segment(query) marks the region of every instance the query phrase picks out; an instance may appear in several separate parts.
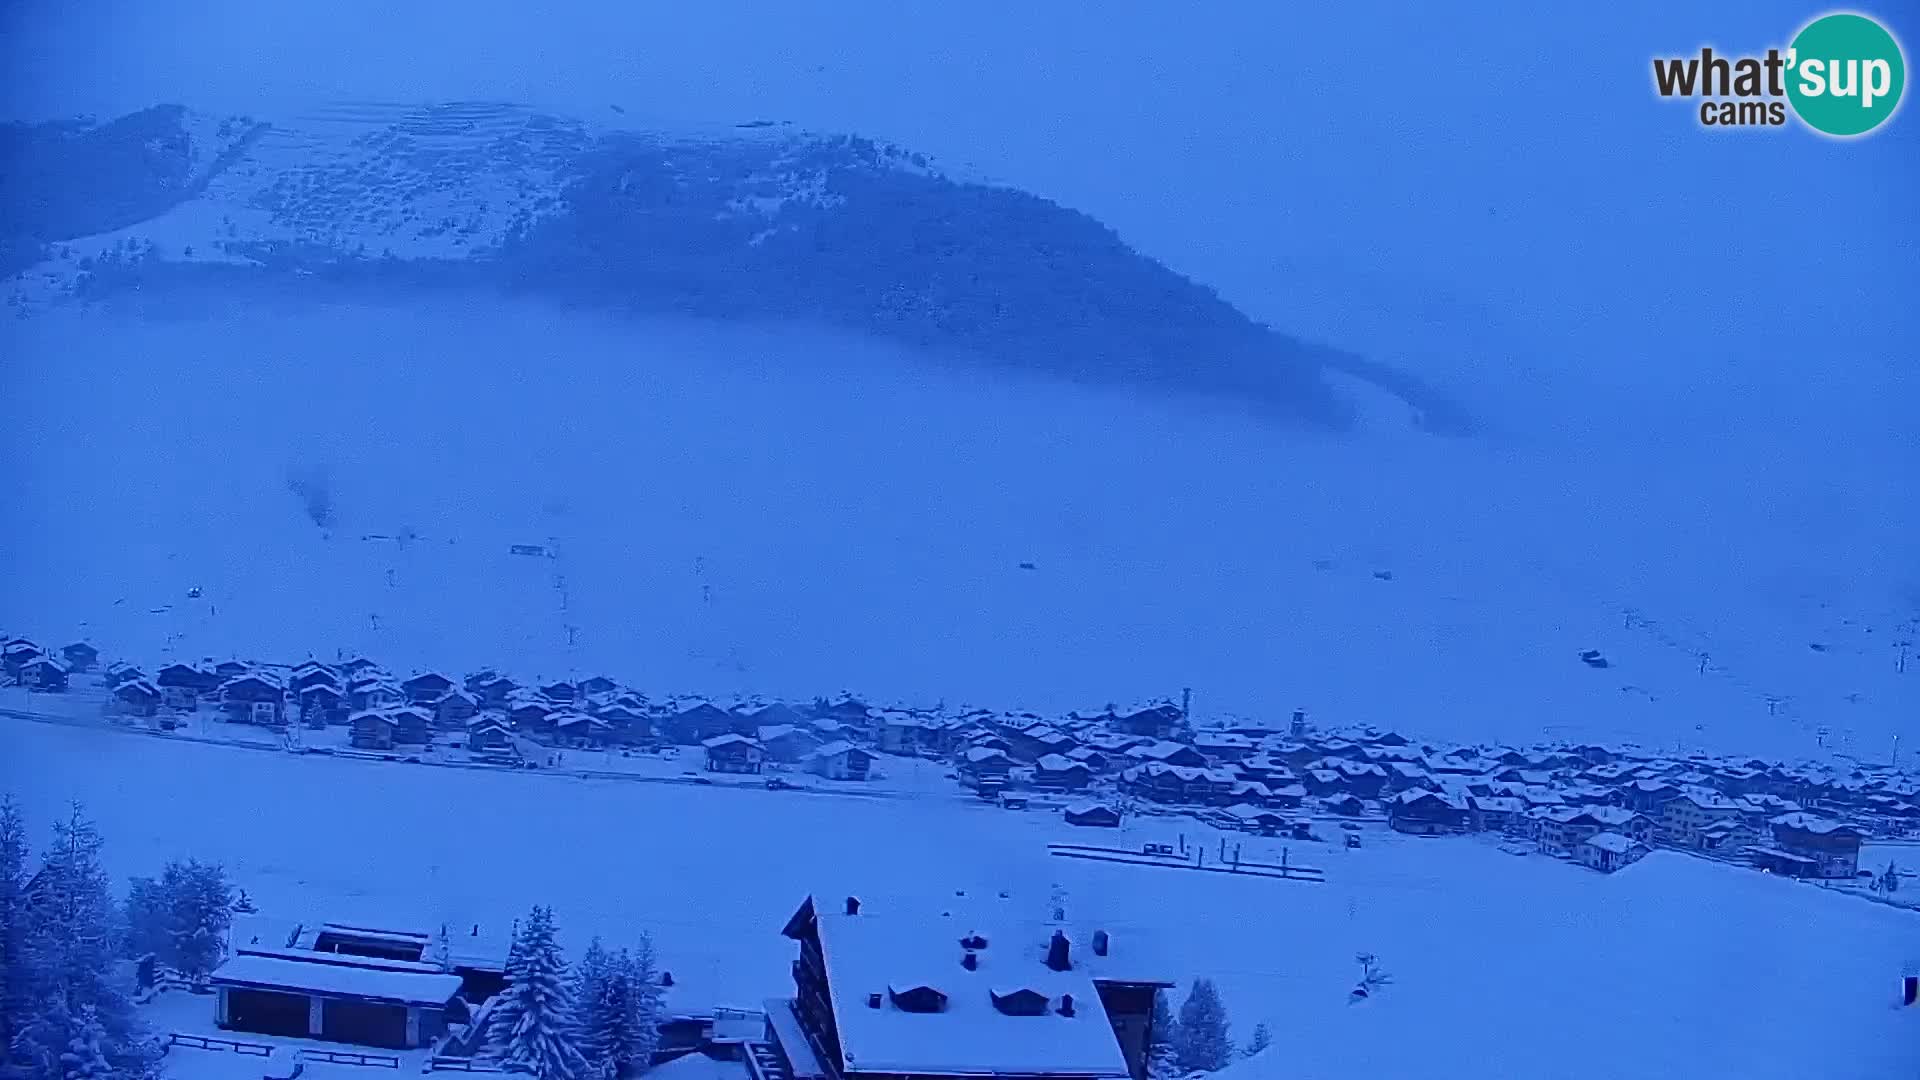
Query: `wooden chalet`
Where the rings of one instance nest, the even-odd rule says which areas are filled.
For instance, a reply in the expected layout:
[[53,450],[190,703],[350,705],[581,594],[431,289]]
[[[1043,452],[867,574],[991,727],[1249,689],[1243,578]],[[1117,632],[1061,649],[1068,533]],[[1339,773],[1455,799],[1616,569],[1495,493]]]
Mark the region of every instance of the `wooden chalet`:
[[706,756],[705,766],[708,771],[734,773],[757,773],[761,771],[764,758],[764,751],[756,741],[743,735],[730,733],[712,737],[702,742]]
[[1115,716],[1107,724],[1116,731],[1158,739],[1168,739],[1180,727],[1184,720],[1181,710],[1171,703],[1162,703]]
[[1012,768],[1012,760],[1005,751],[988,746],[972,746],[961,754],[958,769],[963,780],[976,788],[984,784],[1001,785],[1006,783]]
[[42,654],[38,645],[26,638],[15,637],[7,640],[0,648],[0,666],[7,678],[17,680],[21,671],[28,662]]
[[1072,760],[1060,754],[1046,754],[1036,762],[1033,783],[1036,788],[1055,791],[1079,790],[1088,787],[1093,774],[1086,764]]
[[434,724],[433,715],[425,709],[417,706],[406,705],[386,711],[395,723],[393,740],[396,745],[425,746],[431,744]]
[[220,708],[229,722],[258,724],[264,726],[282,726],[286,723],[285,704],[286,694],[284,688],[277,679],[260,672],[249,671],[229,678],[219,686]]
[[768,760],[786,764],[796,764],[823,744],[822,740],[808,729],[788,723],[759,726],[756,730],[756,737],[762,746]]
[[1592,835],[1581,841],[1573,851],[1573,857],[1582,864],[1604,873],[1611,873],[1638,860],[1648,852],[1649,846],[1644,842],[1616,832],[1604,831]]
[[584,748],[604,747],[612,741],[611,727],[604,721],[586,713],[569,711],[554,714],[551,723],[555,740],[562,745]]
[[736,724],[745,724],[743,720],[710,702],[702,700],[683,705],[664,718],[661,727],[662,736],[668,741],[680,745],[696,745],[723,734],[736,733]]
[[810,897],[782,931],[798,944],[794,997],[767,1003],[770,1040],[795,1080],[980,1080],[1145,1080],[1155,994],[1172,983],[1124,952],[1129,942],[1107,932],[1057,924],[979,925],[960,916],[925,918],[864,913],[851,897],[841,909],[818,913]]
[[297,696],[303,724],[309,727],[320,727],[346,723],[350,717],[345,694],[335,686],[324,682],[312,682],[300,691]]
[[870,777],[874,754],[844,739],[821,745],[804,756],[798,764],[807,772],[837,781],[864,781]]
[[414,676],[402,682],[400,688],[407,704],[419,706],[429,706],[435,703],[456,685],[452,679],[442,673],[429,671]]
[[289,691],[297,697],[309,687],[323,685],[337,689],[341,687],[342,679],[339,673],[330,666],[315,660],[308,660],[294,667],[290,673],[287,683]]
[[391,750],[395,744],[396,720],[389,712],[381,710],[368,710],[353,714],[350,720],[350,745],[356,748],[371,750]]
[[349,707],[357,711],[384,709],[398,706],[404,702],[404,693],[383,674],[363,674],[348,685],[347,700]]
[[431,704],[435,726],[443,729],[454,730],[464,730],[470,720],[480,712],[480,702],[478,696],[462,688],[456,687],[448,690]]
[[69,686],[70,673],[65,661],[55,657],[41,655],[30,660],[21,668],[18,678],[20,684],[32,690],[42,692],[65,692]]
[[162,691],[166,704],[176,708],[192,709],[196,707],[199,697],[216,689],[221,680],[218,676],[192,665],[183,663],[171,663],[160,668],[154,680],[156,687]]
[[551,718],[555,711],[554,707],[544,699],[532,697],[519,699],[509,704],[506,714],[515,731],[533,737],[546,737],[552,734]]
[[1471,824],[1470,808],[1464,798],[1427,790],[1407,790],[1386,801],[1389,826],[1396,831],[1417,835],[1436,835],[1468,832]]
[[504,708],[519,688],[515,681],[503,675],[491,672],[486,672],[468,679],[464,687],[478,696],[483,708],[492,709]]
[[514,752],[515,746],[512,732],[507,723],[497,714],[488,713],[477,716],[469,724],[467,730],[467,749],[476,754],[500,754]]
[[99,650],[88,642],[72,642],[61,649],[61,658],[67,663],[70,673],[84,673],[92,670],[99,660]]
[[1080,802],[1067,806],[1063,811],[1063,817],[1067,824],[1084,827],[1116,828],[1121,824],[1122,816],[1118,810],[1104,802]]
[[1828,879],[1851,879],[1857,875],[1859,855],[1867,831],[1855,825],[1801,812],[1782,815],[1770,821],[1772,843],[1755,852],[1756,861],[1792,876]]
[[151,717],[157,714],[161,701],[160,691],[145,679],[135,678],[121,683],[112,690],[112,698],[118,711],[125,715],[141,717]]
[[1155,763],[1196,768],[1203,768],[1209,766],[1209,759],[1192,746],[1183,743],[1161,740],[1151,743],[1137,745],[1127,750],[1124,755],[1130,760],[1141,763]]

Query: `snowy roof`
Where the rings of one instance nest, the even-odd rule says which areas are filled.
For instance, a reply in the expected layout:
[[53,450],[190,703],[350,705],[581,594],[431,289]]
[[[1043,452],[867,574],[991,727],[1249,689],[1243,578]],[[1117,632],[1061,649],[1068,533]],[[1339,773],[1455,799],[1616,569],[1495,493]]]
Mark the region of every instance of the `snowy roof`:
[[849,753],[856,753],[869,754],[864,748],[846,740],[836,740],[820,746],[811,752],[805,755],[805,759],[814,759],[827,758]]
[[730,733],[712,737],[702,741],[702,745],[709,749],[715,749],[720,747],[738,744],[755,745],[754,740],[736,733]]
[[775,724],[773,725],[762,725],[757,728],[757,736],[763,742],[772,741],[795,733],[799,729],[791,724]]
[[[969,929],[953,922],[825,913],[817,921],[846,1070],[867,1073],[989,1073],[1126,1077],[1129,1070],[1089,974],[1076,970],[1055,973],[1043,964],[1046,938],[1029,943],[987,931],[988,947],[977,951],[977,971],[962,967],[959,940]],[[931,1013],[908,1013],[894,1003],[888,987],[931,985],[947,997],[944,1009]],[[1047,997],[1048,1010],[1042,1015],[1012,1016],[999,1011],[990,995],[1011,989],[1030,990]],[[1074,997],[1074,1016],[1059,1013],[1063,996]],[[878,995],[879,1007],[870,1006],[870,995]]]
[[1586,839],[1584,843],[1599,849],[1617,854],[1629,854],[1636,845],[1636,841],[1617,833],[1607,831],[1597,833]]
[[458,992],[462,983],[459,975],[386,969],[315,962],[271,956],[241,955],[229,959],[211,974],[213,984],[299,991],[324,996],[345,996],[414,1005],[442,1008]]
[[1039,768],[1050,771],[1062,771],[1077,768],[1086,768],[1085,764],[1062,755],[1050,753],[1040,757],[1036,763]]
[[1850,824],[1809,814],[1804,812],[1792,812],[1770,819],[1772,825],[1823,835],[1844,832],[1864,836],[1865,830]]
[[1481,810],[1499,813],[1521,813],[1524,808],[1524,803],[1517,798],[1497,796],[1477,797],[1475,803]]
[[1592,805],[1584,808],[1582,812],[1591,820],[1604,826],[1618,826],[1627,824],[1637,817],[1643,816],[1634,811],[1619,807],[1602,805]]
[[1118,812],[1113,807],[1106,803],[1095,800],[1083,800],[1067,805],[1064,809],[1064,813],[1078,815],[1099,811]]
[[356,724],[365,719],[377,720],[387,724],[397,726],[398,722],[395,716],[389,712],[381,710],[367,710],[353,714],[350,718],[350,723]]
[[1005,752],[989,747],[972,747],[966,752],[965,757],[968,762],[979,763],[1006,758]]

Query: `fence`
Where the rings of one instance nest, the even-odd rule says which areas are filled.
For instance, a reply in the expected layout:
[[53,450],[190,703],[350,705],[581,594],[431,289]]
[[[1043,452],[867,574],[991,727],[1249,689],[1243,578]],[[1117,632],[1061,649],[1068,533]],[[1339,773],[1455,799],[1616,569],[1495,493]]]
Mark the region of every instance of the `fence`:
[[376,1067],[398,1069],[400,1065],[399,1058],[394,1056],[369,1054],[354,1052],[335,1051],[303,1047],[297,1052],[302,1060],[367,1067]]
[[271,1055],[274,1049],[271,1045],[245,1042],[229,1039],[174,1032],[170,1034],[166,1043],[166,1047],[179,1046],[207,1050],[231,1050],[241,1055],[266,1057]]
[[481,1073],[502,1074],[504,1070],[482,1063],[477,1063],[469,1058],[436,1056],[432,1058],[426,1071],[456,1071],[472,1073]]

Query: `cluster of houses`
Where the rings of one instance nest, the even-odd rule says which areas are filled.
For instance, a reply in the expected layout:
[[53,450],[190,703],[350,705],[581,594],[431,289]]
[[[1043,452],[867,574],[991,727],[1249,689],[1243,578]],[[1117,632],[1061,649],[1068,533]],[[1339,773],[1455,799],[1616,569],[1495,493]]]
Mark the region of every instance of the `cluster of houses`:
[[[1392,731],[1319,732],[1299,710],[1280,726],[1255,721],[1197,730],[1171,701],[1046,717],[1031,713],[875,707],[849,695],[803,703],[649,697],[606,676],[525,684],[491,669],[455,678],[432,670],[400,678],[364,656],[332,663],[310,660],[290,667],[242,662],[170,663],[151,674],[123,662],[103,669],[115,709],[140,717],[213,709],[230,721],[263,725],[348,726],[352,746],[379,751],[454,742],[486,760],[517,761],[532,747],[699,747],[708,771],[753,774],[771,768],[806,771],[834,780],[866,780],[880,754],[950,760],[958,780],[984,797],[1004,800],[1027,790],[1083,794],[1076,818],[1088,824],[1108,824],[1126,801],[1213,810],[1213,820],[1267,834],[1305,834],[1308,815],[1383,815],[1396,830],[1429,834],[1488,830],[1531,839],[1542,850],[1608,871],[1630,863],[1653,845],[1677,847],[1800,877],[1851,877],[1870,827],[1900,833],[1920,827],[1920,783],[1897,771],[1866,766],[1787,765],[1756,759],[1654,753],[1592,744],[1529,748],[1423,745]],[[18,637],[3,646],[8,679],[47,691],[63,690],[69,673],[94,669],[99,651],[79,642],[52,653]]]
[[[1206,808],[1211,822],[1270,835],[1308,835],[1308,813],[1355,817],[1379,812],[1396,831],[1430,835],[1488,830],[1530,840],[1542,851],[1608,872],[1630,864],[1656,844],[1749,863],[1764,870],[1799,877],[1854,878],[1867,820],[1897,831],[1920,823],[1920,787],[1893,770],[1782,767],[1765,761],[1651,754],[1590,744],[1534,749],[1418,746],[1395,732],[1319,733],[1297,711],[1284,731],[1258,723],[1194,731],[1176,706],[1049,720],[1028,716],[975,717],[956,731],[965,744],[954,753],[961,775],[984,792],[1002,784],[1065,791],[1095,788],[1156,804]],[[1067,808],[1075,824],[1116,825],[1121,815],[1107,803],[1090,799]]]
[[47,650],[25,637],[10,637],[0,647],[0,675],[7,683],[42,692],[62,692],[68,689],[71,675],[91,671],[100,660],[97,648],[86,642],[73,642],[57,650]]

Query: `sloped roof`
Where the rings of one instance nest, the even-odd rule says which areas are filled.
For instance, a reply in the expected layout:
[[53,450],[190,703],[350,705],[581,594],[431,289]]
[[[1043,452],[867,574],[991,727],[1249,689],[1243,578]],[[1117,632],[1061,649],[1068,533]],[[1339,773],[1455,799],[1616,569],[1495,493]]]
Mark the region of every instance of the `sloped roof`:
[[[1053,972],[1042,962],[1045,938],[1026,949],[1028,943],[987,930],[988,947],[977,951],[977,970],[963,968],[959,938],[972,929],[949,921],[902,919],[876,914],[824,914],[817,923],[846,1070],[871,1073],[1067,1075],[1124,1078],[1128,1068],[1090,975],[1078,970]],[[932,1013],[909,1013],[897,1007],[886,990],[904,980],[929,983],[946,995],[945,1009]],[[993,993],[1024,989],[1047,997],[1047,1010],[1039,1015],[1009,1016],[994,1006]],[[1060,1015],[1060,1003],[1066,994],[1074,997],[1074,1016]],[[868,1004],[877,993],[879,1007]]]

